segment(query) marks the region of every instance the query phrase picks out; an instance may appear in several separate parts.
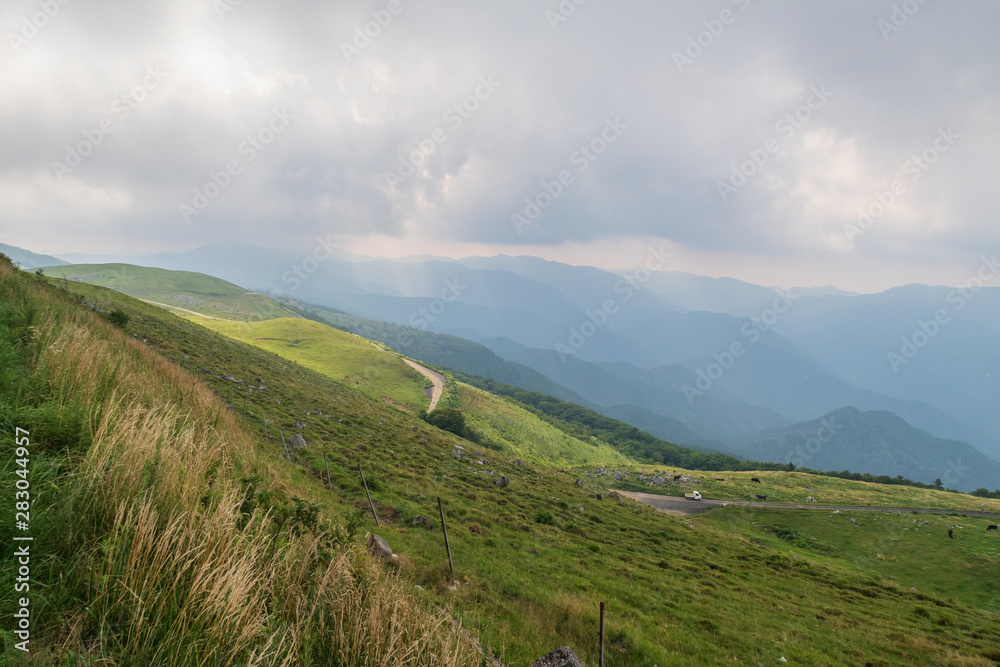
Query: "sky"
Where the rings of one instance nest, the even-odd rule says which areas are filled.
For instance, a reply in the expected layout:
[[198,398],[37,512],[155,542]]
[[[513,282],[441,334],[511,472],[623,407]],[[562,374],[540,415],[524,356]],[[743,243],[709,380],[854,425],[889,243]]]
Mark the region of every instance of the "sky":
[[503,1],[378,0],[353,3],[247,0],[172,0],[169,4],[69,0],[7,0],[0,9],[0,202],[0,241],[43,253],[146,253],[185,250],[228,239],[307,253],[321,236],[355,252],[380,256],[529,254],[575,264],[624,269],[641,264],[651,243],[670,249],[672,269],[781,286],[829,284],[864,292],[907,283],[960,284],[1000,247],[996,194],[1000,189],[1000,5],[985,0],[647,1],[569,0]]

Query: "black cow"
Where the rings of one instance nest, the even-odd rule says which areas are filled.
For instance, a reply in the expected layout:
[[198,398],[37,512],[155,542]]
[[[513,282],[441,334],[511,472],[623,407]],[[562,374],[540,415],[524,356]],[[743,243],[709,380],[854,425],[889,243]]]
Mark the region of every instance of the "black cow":
[[715,478],[716,481],[725,481],[725,478]]
[[998,525],[989,525],[986,530],[989,531],[997,531],[998,529]]
[[756,497],[758,500],[765,501],[767,500],[767,496],[765,495],[756,495]]
[[762,484],[761,480],[755,477],[752,477],[751,480],[752,483]]
[[948,533],[949,538],[954,538],[953,531],[953,529],[949,528]]

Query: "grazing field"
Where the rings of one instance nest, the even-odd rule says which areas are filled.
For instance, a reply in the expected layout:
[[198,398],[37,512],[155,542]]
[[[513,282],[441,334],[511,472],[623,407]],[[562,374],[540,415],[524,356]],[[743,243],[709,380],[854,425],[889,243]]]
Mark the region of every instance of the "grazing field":
[[[996,519],[939,515],[927,515],[904,512],[881,513],[844,511],[839,513],[795,510],[760,510],[744,507],[725,507],[696,517],[693,522],[747,538],[780,552],[794,554],[867,575],[893,580],[904,587],[1000,612],[1000,534],[985,531]],[[947,535],[950,528],[954,537]]]
[[[549,454],[534,455],[530,434],[519,442],[521,466],[509,452],[483,449],[318,372],[107,289],[70,283],[71,293],[46,288],[32,275],[5,276],[0,285],[15,314],[3,319],[4,359],[21,360],[36,389],[4,394],[5,406],[48,448],[39,469],[53,469],[37,508],[50,537],[40,558],[50,565],[36,575],[48,601],[38,633],[39,646],[70,647],[96,664],[245,664],[248,649],[292,658],[288,664],[483,664],[451,630],[454,616],[508,665],[524,665],[560,645],[571,645],[587,664],[596,664],[597,603],[608,603],[608,667],[719,664],[843,664],[991,666],[1000,660],[1000,616],[982,605],[892,581],[887,576],[844,566],[830,554],[789,552],[784,541],[761,544],[724,519],[672,517],[608,493],[613,480],[546,463]],[[202,578],[154,577],[161,565],[141,559],[160,529],[194,530],[199,521],[218,546],[219,564],[245,569],[246,592],[273,591],[281,605],[232,598],[233,607],[259,613],[220,615],[229,625],[165,624],[202,610],[192,582],[220,580],[213,561],[203,561]],[[167,421],[156,434],[124,429],[110,403],[90,404],[93,395],[109,401],[119,380],[135,373],[124,396],[137,419],[147,413]],[[46,326],[34,342],[35,311],[55,302],[80,327],[73,339],[53,337]],[[337,582],[360,582],[334,597],[311,550],[332,535],[331,553],[349,553],[344,569],[328,570]],[[367,651],[422,645],[409,663],[366,653],[364,641],[354,644],[353,663],[326,648],[353,636],[368,640]],[[153,505],[165,521],[143,523],[131,514],[106,511],[94,521],[89,496],[74,496],[83,487],[112,508]],[[399,557],[370,568],[358,548],[367,530],[384,536]],[[84,358],[83,349],[106,354],[65,381],[54,360]],[[121,333],[78,303],[84,301],[104,312],[120,308],[132,317]],[[436,500],[443,500],[456,572],[449,576]],[[303,435],[308,447],[292,451],[288,462],[274,430]],[[88,456],[109,464],[98,477],[115,485],[83,485]],[[163,600],[168,617],[155,617],[128,592],[141,583],[140,599]],[[376,528],[356,467],[362,464],[382,526]],[[378,610],[406,609],[395,626],[362,604],[379,601]],[[201,430],[175,446],[171,437],[187,418]],[[230,391],[247,399],[247,414],[226,409]],[[120,576],[133,561],[150,581]],[[274,568],[275,557],[284,569],[264,587],[256,582]],[[120,349],[137,365],[117,366],[111,361]],[[454,458],[455,444],[482,459]],[[5,561],[1,585],[8,591],[12,571]],[[268,389],[249,392],[249,380],[258,377]],[[4,514],[0,540],[9,540],[10,523]],[[314,533],[316,519],[327,522],[329,532]],[[828,532],[815,536],[825,544],[834,541]],[[505,488],[494,483],[503,474],[511,481]],[[91,367],[124,377],[87,373]],[[346,592],[368,590],[373,595],[352,597]],[[297,612],[322,608],[318,618]],[[67,664],[53,658],[32,664]],[[724,474],[692,472],[701,479]]]
[[[962,493],[957,493],[899,485],[876,484],[798,472],[772,471],[697,471],[661,466],[635,465],[616,468],[631,473],[627,480],[617,483],[617,487],[626,490],[681,496],[685,491],[699,490],[706,499],[757,501],[756,495],[767,495],[767,502],[805,504],[810,496],[816,504],[946,509],[994,512],[1000,513],[1000,500],[984,498]],[[697,479],[700,483],[652,486],[635,482],[635,477],[640,474],[649,476],[658,473],[689,476]],[[752,482],[753,477],[759,479],[761,484]]]

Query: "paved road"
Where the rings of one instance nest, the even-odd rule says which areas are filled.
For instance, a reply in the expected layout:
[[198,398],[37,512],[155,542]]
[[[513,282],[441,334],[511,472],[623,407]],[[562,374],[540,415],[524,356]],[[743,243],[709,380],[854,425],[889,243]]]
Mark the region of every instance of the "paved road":
[[429,413],[433,411],[442,395],[446,380],[444,376],[421,365],[408,359],[403,358],[403,361],[426,377],[431,381],[433,386],[430,393],[430,397],[431,401],[427,411]]
[[1000,517],[999,513],[964,510],[921,508],[854,506],[808,504],[787,504],[759,502],[710,500],[694,501],[683,498],[625,491],[616,491],[622,495],[644,503],[660,511],[677,516],[694,514],[725,505],[747,506],[761,508],[857,511],[892,512],[914,512],[922,514],[955,514],[985,517]]

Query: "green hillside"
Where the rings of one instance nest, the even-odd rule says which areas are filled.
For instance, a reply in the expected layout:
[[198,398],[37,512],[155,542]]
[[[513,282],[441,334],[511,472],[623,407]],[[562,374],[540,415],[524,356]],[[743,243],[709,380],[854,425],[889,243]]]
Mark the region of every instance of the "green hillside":
[[[996,523],[996,519],[910,513],[822,512],[775,510],[766,513],[748,512],[745,508],[729,507],[693,519],[697,525],[710,526],[780,552],[794,554],[865,575],[886,578],[906,588],[916,588],[918,592],[960,600],[964,603],[1000,612],[1000,538],[986,531],[987,526]],[[949,528],[953,531],[954,538],[947,537]],[[948,619],[948,614],[941,614],[940,619]]]
[[168,306],[177,314],[188,316],[193,312],[207,316],[229,320],[252,321],[297,316],[264,295],[251,292],[232,283],[199,273],[136,266],[127,264],[73,264],[46,268],[46,275],[110,288],[140,299]]
[[[418,414],[427,408],[428,400],[423,391],[428,382],[421,374],[404,364],[398,355],[359,337],[311,320],[299,319],[279,319],[253,323],[213,321],[202,322],[203,326],[228,336],[272,352],[355,388],[377,399]],[[510,458],[519,458],[542,465],[577,464],[597,462],[627,463],[629,459],[604,442],[585,443],[560,431],[514,403],[461,383],[446,396],[446,404],[461,408],[468,423],[485,447]]]
[[[596,664],[597,603],[607,602],[609,666],[791,663],[818,665],[866,664],[991,665],[1000,659],[1000,615],[932,592],[840,566],[823,554],[786,553],[699,518],[672,517],[607,494],[611,481],[543,465],[515,465],[505,454],[484,450],[484,464],[452,455],[456,444],[474,452],[477,446],[296,363],[112,291],[76,282],[66,286],[80,298],[8,269],[0,278],[4,367],[3,420],[30,430],[35,441],[34,482],[45,488],[32,510],[40,566],[33,574],[46,604],[32,635],[38,647],[61,647],[31,658],[31,664],[61,664],[68,647],[93,664],[247,664],[252,650],[262,664],[477,665],[482,663],[447,632],[453,627],[435,607],[445,609],[509,665],[524,665],[557,646],[571,645],[587,664]],[[380,533],[400,555],[389,567],[375,567],[353,547],[367,530]],[[315,551],[317,518],[344,526],[328,554]],[[439,496],[444,503],[457,575],[450,579],[436,511]],[[362,463],[383,526],[375,528],[356,469]],[[300,432],[309,444],[284,461],[280,437]],[[132,317],[122,333],[105,323],[101,314],[119,309]],[[1,504],[0,539],[11,543],[12,503]],[[413,650],[409,662],[378,653],[393,644]],[[13,565],[4,560],[0,588],[12,591]],[[11,618],[13,603],[5,592],[0,613]],[[351,516],[361,517],[360,531],[351,538]],[[9,633],[0,636],[14,665]],[[430,518],[430,525],[413,525],[417,514]],[[324,454],[330,465],[331,486],[326,486]],[[493,483],[502,474],[511,481],[506,488]],[[224,409],[232,390],[237,410]],[[5,439],[4,462],[15,459]],[[401,615],[390,622],[393,599]],[[216,590],[205,582],[228,582]]]
[[630,460],[607,443],[594,439],[587,442],[567,434],[511,401],[460,382],[458,388],[460,408],[473,430],[484,435],[487,441],[506,455],[545,465],[559,465],[592,463],[627,464]]
[[426,411],[429,402],[423,387],[428,384],[424,376],[403,363],[397,354],[388,352],[364,339],[311,320],[283,318],[251,323],[219,321],[202,321],[201,325],[230,337],[272,352],[356,388],[377,399],[400,406],[415,413]]

